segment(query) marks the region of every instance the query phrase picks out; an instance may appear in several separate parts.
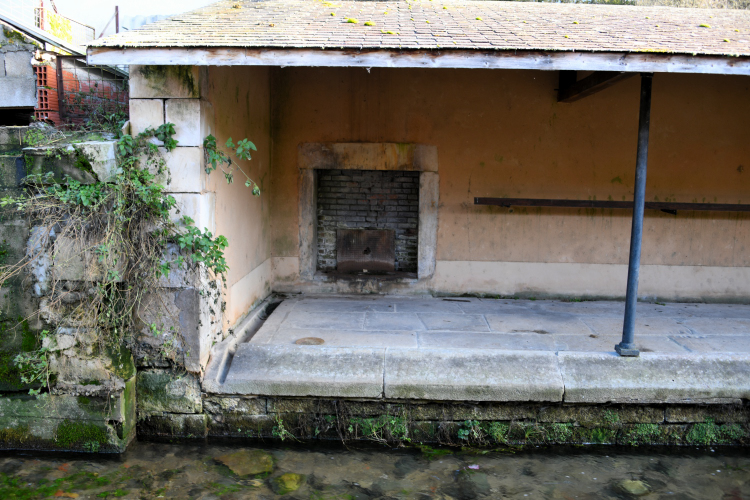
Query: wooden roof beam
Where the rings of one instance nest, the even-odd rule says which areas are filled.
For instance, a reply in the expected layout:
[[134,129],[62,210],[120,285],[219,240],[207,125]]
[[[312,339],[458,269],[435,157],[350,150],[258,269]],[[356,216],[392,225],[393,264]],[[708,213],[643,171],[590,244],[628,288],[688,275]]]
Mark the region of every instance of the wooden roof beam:
[[313,67],[416,68],[516,69],[553,71],[568,70],[716,74],[750,75],[750,57],[703,56],[651,53],[519,51],[447,50],[344,49],[340,50],[322,49],[216,47],[130,48],[88,47],[88,63],[95,65],[212,65]]
[[576,71],[560,71],[560,76],[558,92],[558,102],[570,103],[601,91],[611,86],[620,81],[635,75],[636,73],[609,71],[597,71],[579,81],[577,79]]

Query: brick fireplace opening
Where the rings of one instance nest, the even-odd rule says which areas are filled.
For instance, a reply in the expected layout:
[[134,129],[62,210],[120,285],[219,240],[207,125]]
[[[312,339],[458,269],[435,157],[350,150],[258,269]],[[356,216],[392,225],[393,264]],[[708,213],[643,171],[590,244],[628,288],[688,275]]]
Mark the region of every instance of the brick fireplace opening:
[[[317,270],[323,272],[386,274],[390,272],[408,273],[416,277],[418,258],[419,195],[419,172],[403,171],[350,170],[317,170]],[[340,253],[355,249],[344,256]]]
[[372,282],[383,279],[409,286],[421,286],[420,281],[430,279],[435,271],[439,194],[437,147],[429,145],[390,143],[301,143],[298,148],[299,184],[299,277],[304,283],[354,278],[359,282]]

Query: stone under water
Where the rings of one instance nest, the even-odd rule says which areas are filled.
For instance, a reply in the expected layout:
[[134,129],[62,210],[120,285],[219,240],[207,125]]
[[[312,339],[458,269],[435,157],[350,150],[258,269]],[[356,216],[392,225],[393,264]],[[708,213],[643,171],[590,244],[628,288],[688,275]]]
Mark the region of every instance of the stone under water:
[[650,490],[647,485],[643,481],[637,480],[625,480],[621,482],[620,481],[619,486],[622,491],[633,496],[642,496],[648,494]]
[[242,450],[235,452],[215,457],[215,460],[227,466],[231,471],[240,476],[252,475],[265,473],[269,473],[273,471],[273,457],[269,454],[260,450]]
[[296,473],[286,473],[278,477],[274,478],[271,482],[273,490],[278,494],[283,495],[295,491],[300,488],[304,481],[304,476]]

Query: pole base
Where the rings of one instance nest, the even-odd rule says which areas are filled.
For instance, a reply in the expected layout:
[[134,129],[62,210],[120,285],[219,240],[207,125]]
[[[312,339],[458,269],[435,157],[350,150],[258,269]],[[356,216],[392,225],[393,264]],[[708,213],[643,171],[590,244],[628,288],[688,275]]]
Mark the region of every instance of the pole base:
[[624,344],[622,343],[615,345],[615,350],[620,356],[625,357],[638,357],[640,353],[638,349],[632,344]]

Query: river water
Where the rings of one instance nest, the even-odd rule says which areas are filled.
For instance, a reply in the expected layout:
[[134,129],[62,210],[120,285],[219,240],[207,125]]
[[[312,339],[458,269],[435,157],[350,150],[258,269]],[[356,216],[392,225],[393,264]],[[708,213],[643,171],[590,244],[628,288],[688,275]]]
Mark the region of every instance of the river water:
[[113,456],[13,452],[0,455],[0,499],[68,498],[146,499],[159,498],[200,499],[462,499],[530,498],[569,499],[645,498],[652,499],[750,499],[750,455],[742,448],[559,448],[479,453],[454,450],[414,450],[360,447],[272,446],[215,443],[207,445],[136,442],[123,455]]

